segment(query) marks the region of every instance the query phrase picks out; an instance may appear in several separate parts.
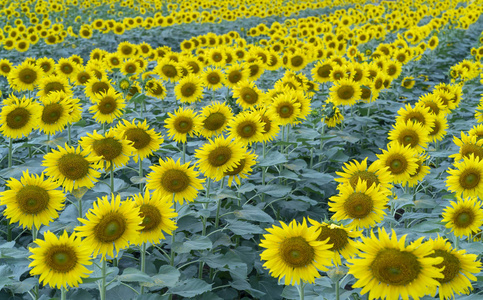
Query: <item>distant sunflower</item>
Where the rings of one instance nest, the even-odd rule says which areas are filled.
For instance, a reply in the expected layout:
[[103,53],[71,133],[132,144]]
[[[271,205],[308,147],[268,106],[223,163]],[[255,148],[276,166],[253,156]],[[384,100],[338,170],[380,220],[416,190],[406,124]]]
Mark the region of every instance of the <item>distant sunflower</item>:
[[158,62],[157,66],[154,68],[154,72],[160,76],[162,78],[166,80],[170,80],[171,82],[175,82],[180,78],[182,70],[181,69],[178,63],[166,57]]
[[392,144],[388,144],[388,150],[382,150],[383,153],[377,155],[381,163],[382,167],[387,167],[389,172],[393,175],[393,183],[401,183],[409,179],[411,175],[415,173],[417,169],[417,157],[416,159],[417,152],[413,149],[408,146],[404,146],[398,143],[394,143]]
[[258,114],[259,114],[261,123],[262,123],[263,127],[262,140],[260,141],[265,142],[272,141],[278,134],[280,130],[280,125],[276,117],[273,112],[269,112],[266,106],[259,106],[254,112]]
[[248,178],[249,173],[252,172],[252,168],[256,163],[256,159],[258,156],[250,151],[245,153],[243,158],[238,162],[237,162],[235,167],[231,170],[223,172],[223,176],[228,176],[228,186],[232,187],[233,179],[240,186],[240,179]]
[[237,103],[243,108],[241,109],[247,109],[263,103],[264,101],[264,96],[263,92],[258,89],[254,83],[247,80],[244,80],[239,82],[237,86],[233,88],[233,97],[236,98]]
[[454,158],[456,163],[465,157],[469,157],[472,154],[477,158],[481,160],[483,159],[483,140],[478,140],[476,136],[468,135],[461,131],[461,139],[453,135],[453,141],[455,145],[459,147],[459,152],[455,154],[449,156],[450,158]]
[[443,116],[439,116],[435,118],[435,120],[433,126],[430,131],[429,136],[433,142],[441,141],[446,136],[447,132],[446,130],[448,127],[447,119]]
[[333,245],[329,250],[331,250],[333,254],[332,261],[336,266],[342,264],[341,256],[347,259],[354,257],[359,252],[355,239],[362,237],[362,230],[353,230],[343,225],[339,225],[327,223],[326,222],[320,223],[316,221],[309,218],[308,219],[312,226],[320,229],[319,234],[317,240],[321,241],[325,241],[328,239],[327,243]]
[[216,90],[222,87],[224,84],[226,80],[226,75],[220,70],[222,69],[214,68],[207,68],[201,75],[202,80],[203,78],[203,84],[208,88],[212,90]]
[[454,163],[455,169],[449,169],[447,172],[451,175],[447,177],[446,184],[449,192],[454,192],[458,195],[463,195],[463,197],[483,197],[483,161],[471,154],[468,157],[463,157],[462,161]]
[[142,70],[140,66],[139,62],[133,59],[128,59],[121,63],[120,68],[120,72],[125,76],[134,76],[140,73]]
[[[97,199],[93,206],[86,214],[86,219],[81,218],[77,219],[84,225],[75,228],[77,235],[84,238],[83,242],[93,250],[93,258],[100,254],[103,261],[107,256],[112,257],[116,257],[120,250],[128,248],[130,241],[136,241],[138,237],[138,233],[142,228],[142,220],[139,209],[136,205],[134,201],[121,201],[120,195],[111,195],[109,202],[107,195]],[[116,250],[116,256],[114,256],[114,250]]]
[[328,271],[327,267],[331,264],[331,259],[334,255],[330,250],[333,246],[326,241],[319,241],[318,239],[320,232],[316,226],[308,227],[305,220],[300,224],[294,220],[287,225],[280,221],[281,227],[275,226],[267,229],[268,234],[264,234],[259,246],[266,249],[260,255],[261,260],[266,262],[262,265],[269,270],[271,275],[280,280],[284,278],[284,285],[300,285],[301,283],[313,283],[316,278],[320,277],[319,271]]
[[444,259],[442,263],[434,266],[438,268],[443,268],[443,272],[444,278],[437,278],[440,284],[437,288],[434,286],[429,294],[434,297],[438,288],[440,300],[451,299],[455,299],[455,292],[457,295],[468,294],[473,289],[470,280],[477,281],[477,277],[472,275],[481,272],[481,263],[476,254],[467,254],[465,249],[458,250],[453,248],[447,239],[440,237],[434,240],[430,239],[429,242],[432,246],[434,253],[428,256],[433,257],[441,257]]
[[155,79],[151,79],[146,82],[145,88],[146,94],[147,95],[153,97],[154,97],[161,100],[165,98],[167,94],[167,91],[161,80]]
[[416,105],[413,107],[408,103],[406,106],[399,109],[397,113],[396,122],[399,123],[405,123],[409,121],[416,122],[420,123],[426,130],[430,131],[434,123],[435,117],[430,111],[430,107],[420,105]]
[[201,79],[197,76],[190,74],[182,78],[175,87],[174,90],[176,96],[181,102],[186,103],[193,103],[202,99],[203,95],[203,85]]
[[225,70],[226,78],[227,79],[225,83],[229,87],[234,88],[241,81],[248,79],[250,75],[250,70],[247,68],[239,64],[233,64]]
[[52,58],[44,57],[42,58],[37,59],[36,64],[36,65],[40,66],[45,75],[49,75],[53,73],[55,69],[55,62]]
[[84,150],[81,151],[79,147],[76,148],[65,145],[65,149],[58,145],[58,150],[52,149],[52,152],[46,154],[42,163],[42,165],[46,167],[45,172],[46,174],[63,186],[64,189],[69,192],[80,187],[92,188],[100,176],[99,172],[95,170],[95,164],[100,158]]
[[39,121],[39,128],[41,132],[52,135],[63,130],[69,122],[69,113],[73,108],[68,100],[64,98],[65,94],[61,92],[53,92],[41,99],[41,106],[40,111],[41,115]]
[[[155,245],[160,243],[165,237],[164,233],[172,236],[173,231],[177,228],[176,223],[173,219],[177,217],[178,213],[172,208],[173,202],[170,196],[161,197],[150,194],[149,189],[144,195],[138,194],[133,195],[133,199],[136,205],[139,209],[141,218],[142,218],[141,229],[136,240],[135,244],[150,243]],[[135,243],[132,240],[131,243]]]
[[195,156],[198,160],[197,163],[201,172],[203,172],[206,176],[216,180],[223,177],[223,173],[227,171],[232,170],[243,157],[245,150],[240,143],[221,136],[213,140],[209,139],[207,143],[195,150]]
[[414,174],[411,174],[409,179],[408,179],[402,183],[403,188],[407,183],[407,186],[412,187],[416,186],[419,182],[423,180],[426,175],[430,173],[430,169],[431,169],[429,166],[424,164],[428,157],[427,155],[419,155],[417,162],[416,162],[418,167],[417,168]]
[[127,164],[131,155],[135,150],[131,143],[133,142],[121,138],[115,134],[114,130],[110,129],[105,135],[98,134],[96,130],[91,134],[87,133],[87,137],[83,137],[79,142],[82,148],[91,151],[101,159],[98,161],[99,167],[107,171],[112,167],[117,168]]
[[445,227],[451,229],[455,236],[460,238],[464,236],[470,237],[472,233],[478,231],[479,227],[483,225],[483,213],[482,204],[477,197],[462,198],[457,195],[457,201],[451,201],[449,205],[445,208],[442,215],[443,219],[442,222],[445,223]]
[[96,97],[90,99],[93,100],[93,105],[89,107],[89,111],[94,114],[94,118],[97,122],[102,123],[113,123],[115,119],[121,117],[123,113],[123,110],[126,105],[124,100],[122,94],[116,92],[114,88],[110,87],[107,91],[98,93]]
[[202,124],[200,117],[192,109],[179,107],[178,110],[174,111],[174,114],[168,112],[168,117],[165,121],[165,128],[168,129],[168,136],[177,142],[186,143],[188,134],[191,138],[198,132]]
[[348,184],[339,185],[339,194],[330,198],[329,207],[329,211],[335,212],[332,218],[338,221],[350,219],[351,221],[348,226],[351,228],[371,228],[383,220],[385,214],[384,209],[388,201],[387,194],[382,191],[375,185],[368,187],[366,182],[359,180],[357,183],[355,188]]
[[299,116],[300,114],[300,105],[293,96],[292,93],[285,93],[278,95],[274,98],[272,103],[268,105],[267,111],[275,116],[277,120],[281,125],[294,124]]
[[0,75],[7,77],[8,75],[13,69],[14,68],[12,63],[7,59],[4,58],[0,60]]
[[119,123],[115,130],[117,132],[115,133],[134,143],[131,145],[136,149],[133,153],[133,160],[137,163],[139,158],[141,160],[153,154],[153,152],[158,150],[164,141],[160,133],[157,133],[154,129],[150,129],[145,120],[143,122],[139,122],[135,123],[134,119],[131,124],[127,120],[123,120],[124,123]]
[[72,92],[67,78],[63,76],[51,74],[53,75],[45,76],[39,81],[39,89],[37,95],[41,98],[48,96],[51,92],[63,92],[67,94],[71,94]]
[[322,83],[330,81],[330,73],[332,72],[333,68],[335,65],[335,63],[330,61],[320,61],[315,64],[311,71],[313,80]]
[[84,69],[80,69],[76,76],[73,80],[75,85],[79,86],[83,86],[87,84],[88,81],[95,77],[95,75],[93,71],[91,71]]
[[337,172],[335,173],[341,177],[333,179],[342,184],[350,184],[352,188],[355,188],[360,179],[362,182],[366,182],[368,188],[374,185],[387,194],[391,193],[392,185],[392,176],[387,167],[381,167],[380,161],[376,161],[372,163],[368,168],[367,166],[367,157],[361,162],[359,163],[356,159],[351,162],[345,163],[342,168],[343,172]]
[[79,283],[82,283],[83,278],[88,278],[93,271],[87,269],[85,266],[92,264],[90,256],[91,252],[90,245],[83,242],[80,237],[73,234],[69,235],[65,230],[58,239],[53,232],[48,231],[44,233],[44,240],[38,239],[32,242],[39,246],[28,250],[33,254],[28,257],[33,261],[28,266],[33,268],[30,272],[31,275],[40,275],[39,279],[44,285],[48,285],[52,288],[59,288],[78,287]]
[[406,89],[412,89],[414,87],[415,83],[414,77],[405,77],[402,81],[400,85]]
[[361,97],[362,92],[359,84],[349,79],[341,79],[334,84],[334,86],[330,88],[330,95],[335,105],[347,105],[351,106],[355,104]]
[[263,141],[264,123],[261,122],[260,115],[251,111],[244,111],[235,116],[228,124],[229,128],[229,138],[237,141],[244,145],[250,145],[254,143]]
[[398,121],[395,126],[394,124],[392,129],[389,133],[388,139],[394,143],[398,143],[405,147],[408,146],[418,152],[422,152],[427,146],[427,144],[430,140],[429,135],[429,131],[418,122],[408,121],[404,123]]
[[60,75],[66,77],[70,79],[74,79],[79,71],[79,68],[77,64],[70,59],[68,58],[60,58],[55,66],[55,72]]
[[86,96],[90,98],[93,103],[97,98],[102,97],[101,95],[104,94],[108,93],[109,90],[114,88],[111,86],[111,82],[107,79],[102,79],[100,80],[96,78],[92,78],[85,84],[85,88],[84,91],[86,95]]
[[153,196],[162,198],[167,197],[173,197],[174,201],[183,204],[184,201],[191,202],[198,196],[198,190],[203,189],[202,183],[204,182],[204,179],[199,178],[199,173],[194,170],[194,166],[190,167],[190,162],[181,165],[179,158],[176,162],[171,158],[167,158],[166,160],[159,159],[159,165],[151,166],[152,171],[147,176],[147,189],[154,190]]
[[36,102],[24,97],[20,99],[12,95],[7,99],[9,104],[2,106],[0,113],[0,131],[3,136],[10,138],[18,138],[29,135],[31,131],[38,126],[40,115],[40,105]]
[[229,121],[233,118],[233,114],[229,106],[224,103],[212,102],[211,105],[205,106],[202,110],[200,116],[202,124],[200,128],[200,134],[207,138],[221,134],[226,127]]
[[50,179],[44,177],[43,173],[39,176],[35,174],[30,175],[27,169],[22,175],[20,181],[14,178],[6,181],[6,185],[9,189],[0,193],[0,205],[7,205],[3,213],[6,218],[10,219],[10,223],[14,223],[18,222],[24,228],[26,227],[31,230],[34,225],[38,230],[41,225],[47,225],[59,216],[59,211],[64,208],[65,196],[62,191],[58,190],[59,185]]
[[40,67],[36,65],[30,63],[25,61],[17,66],[12,70],[8,73],[8,80],[12,88],[16,91],[33,90],[39,82],[41,78],[43,73]]
[[442,258],[434,258],[429,256],[433,251],[430,243],[422,243],[423,237],[406,246],[406,235],[402,237],[399,241],[393,229],[391,239],[384,228],[378,228],[378,239],[372,231],[370,237],[366,237],[362,236],[362,242],[357,244],[361,252],[357,258],[348,259],[349,265],[349,269],[348,273],[354,275],[356,281],[353,287],[358,288],[362,288],[361,295],[369,293],[368,299],[384,299],[393,300],[402,298],[408,300],[410,296],[416,300],[427,294],[429,290],[440,284],[436,279],[443,278],[442,270],[434,265],[444,262]]
[[322,113],[323,117],[321,118],[321,122],[325,123],[329,128],[335,127],[339,124],[341,124],[344,119],[344,117],[341,112],[339,108],[333,104],[332,99],[331,100],[330,98],[326,100],[326,104],[322,106]]

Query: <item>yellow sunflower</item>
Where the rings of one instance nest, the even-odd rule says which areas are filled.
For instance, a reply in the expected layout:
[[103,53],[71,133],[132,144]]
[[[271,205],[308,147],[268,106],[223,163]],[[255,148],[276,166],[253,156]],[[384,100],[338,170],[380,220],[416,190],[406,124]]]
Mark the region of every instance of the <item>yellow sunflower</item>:
[[331,80],[330,74],[336,64],[337,63],[335,63],[331,61],[320,61],[315,64],[311,71],[312,75],[312,79],[318,82],[323,83],[327,82]]
[[203,84],[208,88],[212,90],[216,90],[222,87],[225,83],[226,79],[226,75],[218,68],[207,68],[201,75],[202,81],[203,79]]
[[94,113],[94,118],[96,122],[103,123],[113,123],[115,119],[121,117],[124,111],[122,110],[125,108],[126,104],[121,93],[118,93],[114,88],[110,87],[104,92],[98,93],[96,97],[90,99],[93,101],[93,105],[89,107],[89,112]]
[[227,171],[232,170],[243,157],[245,150],[239,142],[220,136],[214,139],[215,140],[208,139],[208,143],[195,150],[195,156],[198,160],[197,164],[201,172],[203,172],[206,176],[216,180],[223,177],[223,173]]
[[107,171],[112,167],[117,168],[127,164],[132,154],[135,150],[131,141],[119,138],[115,133],[112,129],[103,135],[98,134],[96,130],[91,134],[88,132],[86,137],[82,137],[79,143],[83,149],[88,150],[101,158],[98,163],[99,167]]
[[414,122],[410,120],[404,123],[400,122],[396,122],[396,125],[393,125],[393,129],[389,133],[388,139],[392,141],[392,143],[398,143],[405,147],[407,146],[415,150],[419,153],[424,151],[427,146],[427,144],[430,140],[429,131],[418,122]]
[[44,240],[38,239],[33,241],[38,247],[30,247],[29,251],[33,254],[28,257],[33,261],[29,265],[32,269],[30,272],[31,275],[40,275],[39,279],[44,285],[48,285],[52,288],[59,288],[78,287],[79,283],[82,283],[83,278],[88,278],[93,271],[87,269],[85,266],[92,264],[90,256],[92,251],[89,244],[84,243],[81,238],[73,234],[69,235],[65,230],[59,238],[53,233],[48,231],[44,233]]
[[423,180],[426,175],[430,173],[430,169],[431,169],[429,166],[424,164],[428,158],[428,155],[419,155],[417,162],[416,162],[418,167],[417,168],[415,173],[410,175],[410,178],[405,181],[401,183],[403,187],[407,185],[407,186],[412,187],[416,186],[419,182]]
[[371,237],[366,237],[362,236],[362,242],[358,243],[358,247],[361,252],[358,258],[348,259],[349,265],[349,269],[348,273],[353,275],[357,280],[353,286],[356,288],[362,288],[361,295],[369,293],[368,299],[379,299],[396,300],[401,298],[406,299],[412,298],[417,299],[427,294],[429,290],[440,284],[436,279],[443,278],[442,270],[434,265],[444,262],[442,258],[435,258],[429,256],[433,251],[430,243],[422,243],[423,237],[406,246],[406,235],[402,236],[399,242],[396,234],[393,229],[391,238],[387,233],[384,228],[378,228],[378,239],[371,230]]
[[393,183],[401,183],[409,179],[411,175],[415,173],[417,169],[417,152],[413,149],[408,146],[404,146],[398,143],[393,143],[388,145],[387,146],[387,150],[382,150],[383,153],[377,155],[380,161],[382,167],[387,167],[392,176]]
[[330,88],[330,94],[329,94],[335,105],[346,105],[350,106],[354,105],[357,101],[361,99],[362,92],[359,84],[350,79],[342,79],[336,82],[335,82],[334,86]]
[[451,229],[455,236],[460,238],[464,236],[472,236],[473,232],[477,232],[483,224],[483,213],[482,204],[476,197],[462,198],[457,195],[457,201],[451,201],[450,206],[448,206],[444,209],[442,222],[446,223],[445,226]]
[[435,117],[430,111],[431,108],[426,106],[416,105],[413,107],[409,104],[408,104],[397,111],[396,123],[405,123],[409,121],[417,122],[421,124],[426,130],[430,131],[434,123]]
[[264,267],[269,269],[272,276],[280,280],[284,278],[284,285],[300,285],[301,283],[313,283],[316,278],[320,277],[319,271],[327,271],[334,253],[330,251],[333,245],[328,243],[328,238],[324,241],[319,241],[320,230],[315,226],[308,227],[305,219],[301,224],[294,220],[287,225],[283,222],[280,222],[281,227],[275,226],[266,230],[270,233],[264,234],[259,246],[266,249],[260,255]]
[[231,186],[234,179],[239,186],[240,184],[240,179],[248,178],[249,173],[252,172],[252,168],[256,163],[256,159],[258,156],[250,151],[245,153],[243,158],[238,162],[237,162],[235,167],[230,170],[224,172],[222,176],[228,176],[228,186],[232,187]]
[[467,157],[464,157],[462,161],[456,162],[454,164],[455,169],[450,168],[447,172],[451,175],[447,177],[446,184],[449,192],[454,192],[458,195],[463,195],[463,197],[483,197],[483,161],[471,154]]
[[145,87],[146,95],[156,98],[160,100],[164,99],[167,95],[167,91],[163,84],[161,80],[155,79],[151,79],[146,82]]
[[228,87],[233,88],[241,81],[248,79],[250,76],[250,70],[244,66],[243,66],[239,64],[233,64],[225,70],[226,78],[227,79],[225,83]]
[[37,128],[40,117],[40,105],[36,102],[24,97],[20,99],[12,95],[6,100],[7,105],[3,106],[0,112],[0,131],[5,137],[12,138],[19,138],[23,136],[28,136],[33,129]]
[[280,125],[276,117],[273,112],[269,112],[266,106],[259,106],[253,111],[258,114],[259,114],[261,123],[262,123],[263,127],[262,139],[260,140],[263,142],[268,142],[273,140],[278,134],[280,130]]
[[7,77],[8,75],[13,69],[14,68],[12,63],[7,59],[4,58],[0,60],[0,75]]
[[370,228],[383,220],[385,213],[384,208],[388,201],[387,194],[382,191],[375,185],[367,188],[367,183],[359,179],[354,189],[350,184],[344,184],[339,187],[339,194],[330,198],[329,207],[329,211],[335,212],[332,218],[338,221],[350,219],[349,228]]
[[212,105],[204,106],[200,114],[202,125],[199,131],[201,135],[207,138],[221,134],[226,127],[229,121],[233,118],[233,114],[229,106],[228,107],[225,103],[213,102],[210,104]]
[[203,189],[202,183],[204,182],[204,179],[199,178],[199,173],[194,170],[194,166],[189,168],[189,163],[181,164],[179,159],[175,162],[172,158],[168,158],[165,160],[159,159],[159,165],[151,166],[152,171],[147,176],[147,189],[154,190],[153,196],[160,198],[168,197],[174,197],[173,200],[183,205],[183,201],[191,202],[198,196],[198,190]]
[[8,73],[8,80],[12,89],[16,91],[33,90],[39,82],[41,78],[43,73],[40,67],[36,65],[30,63],[25,61],[17,66],[12,70]]
[[77,73],[79,72],[79,68],[78,65],[69,58],[60,58],[55,66],[55,72],[60,75],[67,78],[71,79],[71,80],[75,78]]
[[95,170],[97,161],[101,159],[85,150],[81,151],[79,147],[75,148],[71,147],[66,144],[64,149],[59,145],[58,150],[52,149],[52,152],[46,154],[42,163],[42,165],[46,167],[45,173],[61,184],[66,191],[71,191],[80,187],[92,188],[100,176],[99,172]]
[[297,120],[300,114],[300,103],[297,102],[292,93],[288,92],[289,93],[283,93],[278,95],[274,98],[272,103],[268,105],[267,111],[275,116],[277,120],[281,125],[294,124]]
[[168,112],[168,117],[165,121],[166,124],[165,127],[168,131],[168,136],[177,142],[186,143],[188,134],[191,138],[198,132],[202,125],[202,122],[199,116],[192,109],[179,107],[173,114]]
[[239,82],[237,86],[233,88],[233,97],[236,98],[237,103],[244,109],[248,109],[253,107],[257,105],[263,104],[264,100],[264,93],[257,88],[254,82],[251,82],[247,80],[244,80]]
[[52,58],[44,57],[42,58],[37,59],[36,64],[36,65],[40,66],[45,75],[49,75],[53,73],[55,69],[55,62]]
[[63,92],[51,92],[49,95],[41,99],[41,104],[40,111],[41,115],[39,121],[39,127],[40,131],[50,135],[52,135],[63,130],[69,122],[70,117],[70,113],[73,108]]
[[18,222],[24,228],[32,229],[33,226],[39,229],[41,225],[47,225],[59,216],[58,212],[64,208],[64,203],[65,197],[61,190],[55,190],[60,186],[49,178],[44,178],[44,174],[38,175],[30,175],[27,170],[22,175],[20,181],[14,178],[7,180],[5,184],[9,189],[0,193],[0,205],[7,205],[3,213],[7,219],[10,219],[10,223],[14,223]]
[[168,80],[175,82],[180,78],[182,71],[178,63],[174,61],[167,57],[166,57],[157,62],[157,66],[155,67],[153,71],[157,74],[163,79]]
[[181,102],[186,103],[193,103],[202,99],[203,95],[203,85],[201,80],[199,77],[192,74],[189,74],[181,79],[175,87],[174,90],[176,96]]
[[152,155],[154,151],[158,150],[164,141],[160,133],[156,133],[154,129],[150,129],[145,120],[142,122],[137,122],[136,124],[134,119],[131,124],[127,120],[123,120],[124,123],[119,123],[115,129],[115,133],[124,138],[132,142],[132,146],[136,149],[133,152],[133,158],[136,163],[138,162],[138,158],[142,160],[147,157]]
[[72,94],[71,88],[69,82],[67,78],[59,75],[52,74],[47,76],[42,77],[39,82],[39,89],[37,95],[41,98],[47,97],[50,93],[55,92],[63,92],[68,95]]
[[91,79],[85,84],[85,88],[84,91],[86,96],[90,98],[93,103],[96,99],[109,92],[110,89],[115,89],[111,86],[111,82],[107,79],[99,79],[96,77]]
[[444,105],[442,99],[437,96],[431,93],[429,93],[420,97],[417,103],[416,102],[416,107],[419,106],[423,106],[429,108],[429,113],[433,113],[436,117],[441,116],[445,116],[449,111],[447,105]]
[[93,250],[93,258],[100,254],[103,261],[107,256],[114,257],[114,249],[116,252],[116,257],[120,250],[127,248],[131,242],[136,241],[139,237],[139,231],[142,230],[142,220],[139,209],[136,205],[134,201],[121,201],[120,195],[111,195],[111,201],[108,200],[108,196],[104,196],[96,201],[86,214],[86,219],[77,218],[83,225],[75,228],[77,235],[84,238],[83,242]]
[[331,100],[330,98],[326,100],[326,104],[322,106],[323,117],[321,118],[321,122],[325,123],[329,128],[335,127],[339,124],[341,124],[344,119],[344,117],[341,112],[339,108],[332,103],[332,98]]
[[402,80],[401,85],[403,87],[406,89],[412,89],[414,87],[415,83],[414,77],[409,76],[411,77],[406,77]]
[[483,140],[478,140],[476,136],[472,136],[468,134],[468,135],[461,131],[461,139],[453,135],[453,141],[455,145],[459,147],[459,152],[455,154],[449,156],[450,158],[454,158],[456,163],[465,157],[469,157],[471,153],[477,158],[481,160],[483,159]]
[[429,136],[433,142],[441,141],[445,137],[447,133],[446,129],[448,128],[448,124],[447,119],[443,116],[437,116],[435,119],[433,126],[430,131]]
[[332,260],[333,264],[337,266],[342,264],[341,256],[347,259],[354,257],[359,252],[355,239],[362,237],[362,230],[354,230],[347,227],[343,225],[339,225],[331,223],[324,222],[320,223],[309,218],[308,219],[311,225],[316,227],[320,229],[319,234],[317,240],[321,241],[325,241],[328,239],[327,243],[333,246],[328,250],[331,250],[333,254]]
[[441,257],[445,260],[441,263],[435,266],[439,268],[443,268],[443,272],[444,278],[436,278],[440,283],[439,288],[434,287],[430,293],[433,298],[436,294],[437,289],[438,291],[440,300],[451,299],[455,299],[455,293],[458,295],[465,294],[469,294],[473,288],[470,281],[477,281],[477,278],[472,274],[481,272],[481,263],[475,254],[467,254],[465,249],[458,250],[453,248],[447,239],[438,236],[438,238],[434,240],[430,239],[429,242],[432,246],[434,253],[429,256],[432,257]]
[[235,116],[228,124],[229,130],[229,134],[228,138],[233,139],[240,143],[244,145],[251,145],[252,143],[261,142],[263,139],[264,125],[261,121],[260,115],[254,112],[250,111],[244,111]]
[[342,168],[343,172],[336,171],[336,174],[342,177],[337,178],[333,179],[342,184],[350,184],[353,189],[355,188],[359,180],[366,182],[366,186],[369,187],[375,185],[383,192],[387,194],[391,194],[392,184],[392,174],[388,171],[388,167],[384,167],[380,165],[380,161],[376,161],[372,163],[368,168],[367,166],[367,157],[361,162],[359,163],[356,159],[351,162],[345,163]]

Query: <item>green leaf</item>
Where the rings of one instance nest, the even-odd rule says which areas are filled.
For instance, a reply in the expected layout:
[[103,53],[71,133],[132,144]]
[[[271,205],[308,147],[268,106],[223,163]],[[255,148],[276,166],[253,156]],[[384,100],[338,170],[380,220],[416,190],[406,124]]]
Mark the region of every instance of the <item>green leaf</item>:
[[153,281],[149,283],[145,283],[144,286],[151,288],[171,287],[175,286],[179,279],[180,275],[180,274],[179,270],[169,265],[164,265],[160,267],[159,272],[158,274],[152,277]]
[[169,293],[175,294],[179,295],[183,297],[193,297],[202,294],[211,290],[213,284],[209,284],[202,280],[198,279],[189,279],[178,283],[175,287],[169,289],[168,292]]
[[265,167],[267,167],[280,164],[282,163],[286,163],[288,161],[286,157],[284,155],[277,151],[272,151],[267,154],[265,158],[261,158],[259,164],[258,162],[258,166]]
[[263,186],[257,186],[257,188],[258,192],[263,193],[264,193],[273,197],[280,198],[285,196],[289,193],[291,192],[292,188],[288,186],[278,185],[267,185]]
[[136,268],[129,267],[124,270],[123,274],[118,276],[118,280],[125,282],[153,282],[153,280],[150,276]]
[[255,189],[255,185],[251,183],[247,183],[243,185],[238,189],[239,194],[240,193],[245,193],[253,191]]
[[211,249],[212,245],[211,241],[208,237],[204,236],[197,236],[190,240],[180,243],[175,242],[173,245],[173,250],[178,253],[188,253],[193,250],[202,250]]
[[247,222],[234,220],[227,220],[229,224],[228,227],[229,230],[238,235],[256,234],[260,234],[264,233],[264,230],[258,226]]
[[234,215],[239,219],[243,219],[253,221],[264,222],[273,223],[274,221],[272,217],[256,206],[255,206],[248,205],[244,206],[242,210],[238,210],[234,211]]

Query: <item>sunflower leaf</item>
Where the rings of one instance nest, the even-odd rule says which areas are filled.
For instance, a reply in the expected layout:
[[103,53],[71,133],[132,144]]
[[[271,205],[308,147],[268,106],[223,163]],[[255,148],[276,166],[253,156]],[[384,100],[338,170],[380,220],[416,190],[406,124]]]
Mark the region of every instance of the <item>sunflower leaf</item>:
[[183,297],[193,297],[204,293],[212,289],[212,284],[209,284],[202,280],[198,279],[189,279],[179,282],[175,287],[168,289],[168,293],[176,294]]

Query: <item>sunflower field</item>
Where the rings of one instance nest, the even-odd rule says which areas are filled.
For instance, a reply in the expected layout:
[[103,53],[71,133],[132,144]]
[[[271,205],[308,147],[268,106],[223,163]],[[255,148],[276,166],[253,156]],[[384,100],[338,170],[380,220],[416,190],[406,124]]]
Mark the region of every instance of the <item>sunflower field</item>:
[[404,0],[400,1],[326,0],[26,0],[0,0],[0,299],[64,300],[115,299],[159,300],[164,299],[318,299],[337,300],[388,299],[483,299],[483,63],[483,0]]

